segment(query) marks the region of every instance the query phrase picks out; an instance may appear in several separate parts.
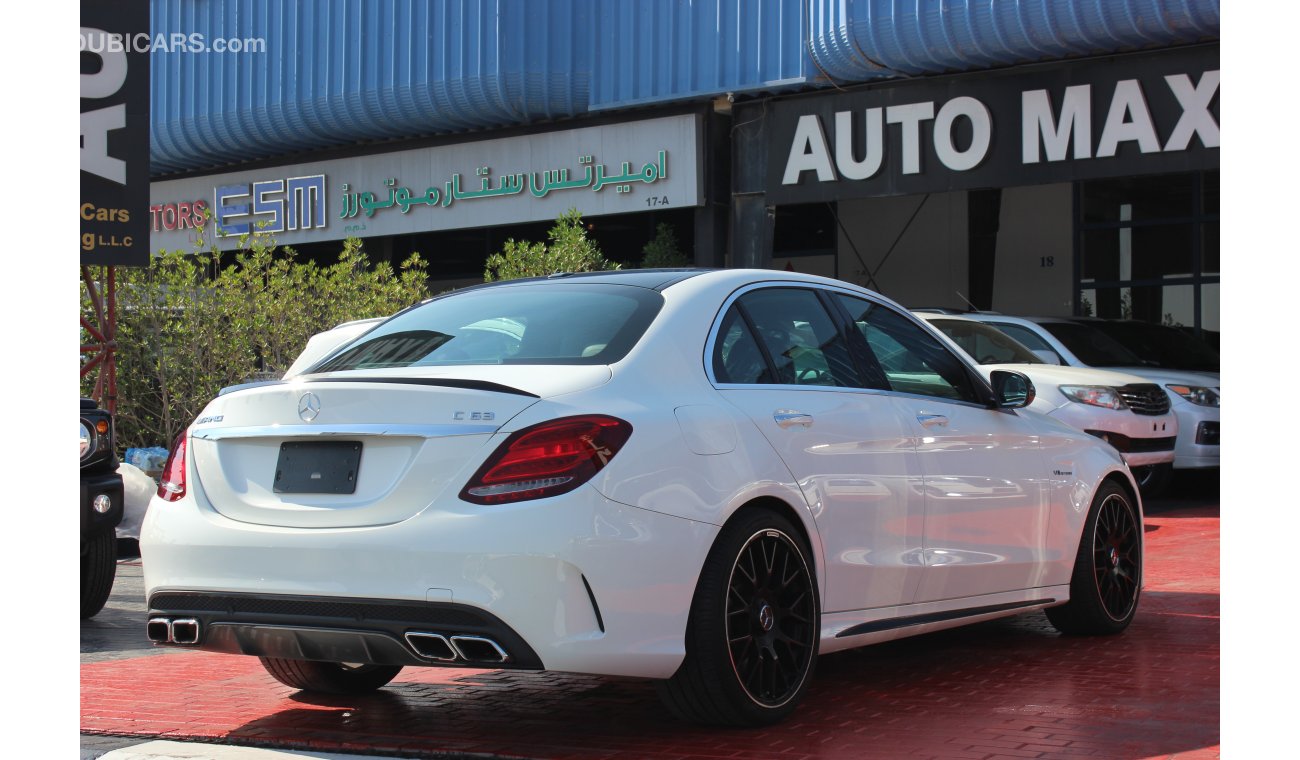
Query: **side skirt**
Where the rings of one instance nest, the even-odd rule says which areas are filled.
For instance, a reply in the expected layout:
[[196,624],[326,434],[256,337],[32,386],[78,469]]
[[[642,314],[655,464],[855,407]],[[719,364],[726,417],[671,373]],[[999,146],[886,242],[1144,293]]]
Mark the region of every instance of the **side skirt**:
[[893,607],[823,614],[820,653],[827,653],[1015,615],[1064,603],[1069,597],[1067,585],[961,599]]

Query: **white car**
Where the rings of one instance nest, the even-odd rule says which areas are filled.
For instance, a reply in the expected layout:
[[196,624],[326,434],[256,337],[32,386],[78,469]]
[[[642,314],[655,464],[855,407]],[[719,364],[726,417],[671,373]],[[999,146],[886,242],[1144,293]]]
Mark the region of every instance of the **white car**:
[[287,379],[301,373],[331,353],[341,345],[362,335],[386,319],[382,317],[346,321],[329,330],[312,336],[303,351],[285,372],[282,379]]
[[1220,413],[1220,381],[1218,373],[1170,369],[1154,366],[1104,333],[1083,322],[1066,318],[1043,317],[1025,318],[991,314],[973,313],[966,316],[996,327],[1029,348],[1052,352],[1065,366],[1105,368],[1137,375],[1166,389],[1179,423],[1179,431],[1175,450],[1174,469],[1197,469],[1218,467],[1220,463],[1219,425]]
[[913,312],[942,333],[975,362],[987,378],[996,370],[1017,370],[1029,377],[1038,392],[1028,408],[1053,417],[1110,443],[1124,455],[1140,485],[1160,482],[1162,472],[1174,461],[1178,420],[1162,387],[1135,375],[1092,368],[1064,366],[1048,363],[1027,348],[993,326],[963,316]]
[[[688,720],[737,725],[769,724],[791,713],[805,691],[819,654],[1039,609],[1065,633],[1108,634],[1124,630],[1136,612],[1142,580],[1142,510],[1136,484],[1117,450],[1082,432],[1026,409],[1034,389],[1021,373],[993,372],[992,384],[930,328],[887,299],[835,280],[766,270],[631,270],[505,282],[452,292],[395,315],[288,380],[231,390],[211,402],[177,443],[146,519],[141,542],[150,639],[158,644],[257,656],[278,681],[306,691],[356,693],[380,688],[406,666],[544,669],[656,679],[671,710]],[[466,360],[458,344],[468,332],[477,351],[492,332],[497,354]]]

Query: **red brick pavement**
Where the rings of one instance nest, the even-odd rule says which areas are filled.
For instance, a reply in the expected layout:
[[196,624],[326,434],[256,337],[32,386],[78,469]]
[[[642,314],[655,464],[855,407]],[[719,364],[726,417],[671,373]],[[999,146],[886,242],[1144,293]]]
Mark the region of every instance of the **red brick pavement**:
[[188,651],[81,666],[82,732],[294,748],[425,756],[455,753],[534,758],[641,757],[655,759],[947,758],[1219,758],[1219,524],[1217,508],[1198,508],[1148,517],[1146,591],[1138,617],[1125,635],[1115,638],[1068,638],[1057,635],[1040,613],[824,656],[806,701],[789,721],[763,730],[713,730],[680,724],[667,715],[647,682],[566,674],[407,668],[392,685],[376,694],[352,698],[305,698],[271,679],[254,658]]

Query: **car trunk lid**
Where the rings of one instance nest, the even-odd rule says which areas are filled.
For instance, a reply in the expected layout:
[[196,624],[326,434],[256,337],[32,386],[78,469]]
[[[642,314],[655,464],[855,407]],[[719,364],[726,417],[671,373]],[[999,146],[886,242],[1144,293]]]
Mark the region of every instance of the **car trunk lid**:
[[282,527],[331,528],[385,525],[409,518],[442,496],[453,498],[462,484],[453,480],[470,464],[477,466],[488,453],[485,446],[499,428],[542,397],[602,384],[610,378],[606,366],[548,367],[439,368],[435,371],[359,371],[307,376],[288,382],[249,387],[217,397],[191,428],[191,456],[198,487],[218,514],[243,522]]

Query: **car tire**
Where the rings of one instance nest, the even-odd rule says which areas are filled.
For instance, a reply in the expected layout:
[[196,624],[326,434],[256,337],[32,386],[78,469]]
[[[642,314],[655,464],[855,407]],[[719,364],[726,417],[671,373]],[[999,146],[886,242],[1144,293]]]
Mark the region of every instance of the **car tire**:
[[82,542],[81,563],[81,592],[80,617],[84,619],[92,617],[102,610],[112,590],[116,569],[116,540],[115,531],[111,528],[96,532]]
[[1046,615],[1053,626],[1063,633],[1073,635],[1114,635],[1127,628],[1136,613],[1141,590],[1143,569],[1142,524],[1134,501],[1129,493],[1109,480],[1098,489],[1084,527],[1070,584],[1070,601],[1063,605],[1046,609]]
[[686,632],[684,662],[670,679],[656,683],[661,697],[675,717],[691,722],[715,725],[748,726],[768,725],[780,721],[794,710],[811,680],[819,647],[820,621],[815,571],[807,545],[789,521],[771,512],[756,509],[726,526],[710,551],[696,588]]
[[265,657],[258,657],[262,665],[276,680],[286,685],[303,691],[332,694],[354,695],[372,692],[388,684],[401,671],[402,666],[363,664],[352,664]]
[[1165,463],[1133,468],[1133,474],[1144,499],[1150,499],[1159,497],[1166,491],[1172,480],[1173,474],[1172,464]]

